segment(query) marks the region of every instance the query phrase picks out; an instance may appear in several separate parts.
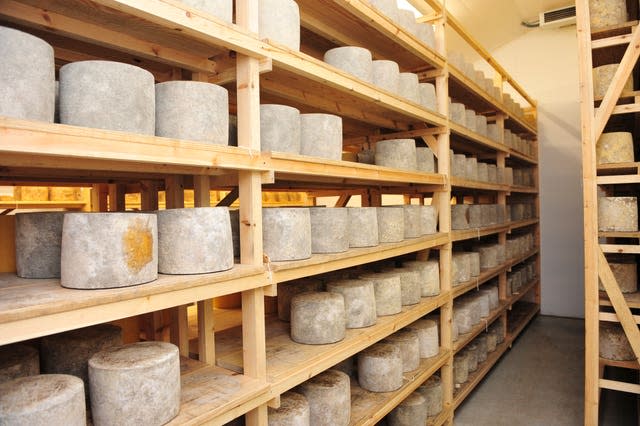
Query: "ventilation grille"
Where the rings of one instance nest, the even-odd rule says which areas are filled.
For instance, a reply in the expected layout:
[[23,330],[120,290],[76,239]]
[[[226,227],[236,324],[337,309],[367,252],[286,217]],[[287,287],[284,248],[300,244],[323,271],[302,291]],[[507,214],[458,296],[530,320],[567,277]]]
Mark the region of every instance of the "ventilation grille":
[[566,8],[557,9],[549,11],[543,13],[543,23],[548,24],[558,21],[560,21],[576,17],[576,6],[564,7]]

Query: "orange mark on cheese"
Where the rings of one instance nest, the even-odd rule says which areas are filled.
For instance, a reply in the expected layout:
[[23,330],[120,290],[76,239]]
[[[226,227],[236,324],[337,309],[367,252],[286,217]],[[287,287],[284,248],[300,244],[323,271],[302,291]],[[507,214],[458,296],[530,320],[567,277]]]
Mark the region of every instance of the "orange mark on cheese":
[[123,236],[123,249],[129,270],[135,273],[140,272],[153,258],[153,235],[150,228],[143,219],[137,218],[127,229]]

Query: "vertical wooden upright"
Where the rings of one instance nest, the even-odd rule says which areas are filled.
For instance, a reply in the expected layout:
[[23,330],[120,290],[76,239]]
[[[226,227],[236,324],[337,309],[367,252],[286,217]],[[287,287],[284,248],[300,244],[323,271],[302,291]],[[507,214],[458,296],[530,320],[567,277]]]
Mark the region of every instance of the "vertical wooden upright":
[[[258,154],[260,150],[260,80],[258,59],[238,54],[237,59],[237,84],[238,146],[250,149]],[[239,171],[240,234],[241,264],[262,264],[262,211],[261,176],[259,172]],[[244,374],[251,377],[266,380],[266,352],[265,333],[264,288],[259,288],[242,292],[243,356]],[[236,24],[254,33],[258,33],[258,0],[238,0],[236,4]],[[267,406],[261,406],[246,414],[246,424],[250,426],[267,424]]]

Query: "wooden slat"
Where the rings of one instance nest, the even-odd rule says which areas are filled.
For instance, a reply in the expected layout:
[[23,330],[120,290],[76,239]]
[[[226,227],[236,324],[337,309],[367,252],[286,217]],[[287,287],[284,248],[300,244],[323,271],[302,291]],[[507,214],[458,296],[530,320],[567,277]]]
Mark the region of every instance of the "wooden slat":
[[273,282],[282,282],[336,270],[360,265],[418,251],[440,246],[448,242],[448,236],[442,233],[413,239],[409,239],[399,243],[386,243],[373,247],[351,249],[345,253],[329,254],[315,254],[310,259],[288,262],[273,262],[268,267],[273,273]]
[[594,140],[599,139],[614,109],[628,78],[632,71],[640,55],[640,25],[634,29],[630,43],[612,79],[612,83],[609,87],[600,106],[595,113],[593,135]]
[[599,379],[599,386],[602,388],[614,390],[623,392],[636,394],[640,394],[640,385],[623,382],[604,379]]
[[445,363],[450,355],[448,351],[440,350],[439,354],[433,357],[425,359],[421,359],[420,366],[415,370],[403,374],[403,384],[401,388],[392,392],[372,392],[365,390],[359,386],[356,381],[351,381],[351,417],[350,426],[373,426],[415,390]]
[[595,147],[596,141],[594,123],[593,67],[589,5],[588,0],[576,0],[577,30],[579,69],[579,87],[580,95],[583,190],[584,234],[585,343],[585,373],[584,420],[587,425],[598,425],[599,409],[599,388],[598,384],[600,367],[598,362],[599,352],[598,285],[598,256],[597,251],[598,237],[597,222],[596,163]]
[[631,346],[637,359],[640,358],[640,331],[637,326],[622,293],[614,275],[605,257],[603,252],[599,249],[599,262],[598,266],[599,270],[599,278],[614,308]]
[[[448,298],[447,293],[436,297],[423,298],[419,304],[403,307],[402,313],[378,318],[377,324],[371,327],[347,330],[345,339],[336,343],[324,345],[306,345],[293,342],[289,336],[289,324],[270,316],[267,321],[267,374],[273,393],[279,395],[286,391],[378,341],[401,328],[406,326],[441,306]],[[219,365],[236,371],[242,371],[242,350],[238,339],[241,331],[236,329],[216,334]]]
[[62,288],[59,284],[59,280],[30,280],[17,278],[11,274],[0,274],[0,344],[5,344],[140,314],[170,307],[234,293],[241,290],[267,285],[267,280],[262,266],[252,266],[236,265],[232,270],[213,274],[191,275],[162,275],[154,282],[133,287],[90,292]]
[[223,424],[266,402],[270,398],[268,384],[218,367],[214,367],[188,359],[181,358],[181,404],[179,414],[167,425],[184,425]]
[[183,51],[158,45],[152,42],[140,39],[125,32],[112,30],[91,23],[76,19],[42,8],[33,7],[10,0],[0,0],[0,17],[23,23],[41,28],[102,46],[137,55],[147,59],[158,61],[173,66],[177,66],[193,71],[212,73],[216,72],[216,63],[204,57],[198,57]]

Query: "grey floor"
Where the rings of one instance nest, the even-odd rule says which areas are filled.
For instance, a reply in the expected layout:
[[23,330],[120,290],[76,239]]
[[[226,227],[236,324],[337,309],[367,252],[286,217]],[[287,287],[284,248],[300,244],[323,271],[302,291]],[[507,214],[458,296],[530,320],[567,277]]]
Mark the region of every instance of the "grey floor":
[[[583,320],[538,316],[527,328],[509,351],[505,355],[455,413],[455,425],[460,426],[514,426],[519,425],[570,426],[583,424],[583,387],[584,325]],[[601,424],[615,426],[636,425],[635,397],[617,393],[605,393],[602,403]]]

